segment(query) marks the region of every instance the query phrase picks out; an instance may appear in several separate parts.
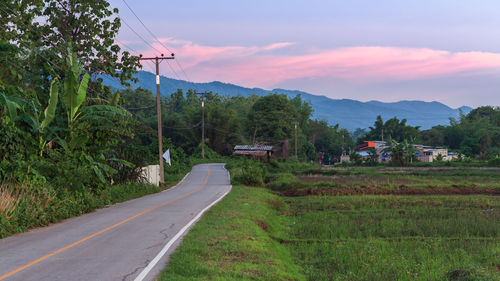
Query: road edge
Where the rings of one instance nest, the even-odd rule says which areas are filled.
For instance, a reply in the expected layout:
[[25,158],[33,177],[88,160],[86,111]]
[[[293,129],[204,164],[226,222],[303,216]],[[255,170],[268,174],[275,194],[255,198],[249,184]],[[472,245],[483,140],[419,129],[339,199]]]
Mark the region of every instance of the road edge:
[[201,216],[213,206],[222,200],[232,189],[232,185],[229,185],[229,189],[217,199],[211,203],[206,207],[202,210],[178,232],[176,234],[162,249],[155,257],[143,270],[133,281],[143,281],[144,279],[149,273],[157,264],[160,260],[168,251],[177,240],[183,236],[185,232],[201,218]]

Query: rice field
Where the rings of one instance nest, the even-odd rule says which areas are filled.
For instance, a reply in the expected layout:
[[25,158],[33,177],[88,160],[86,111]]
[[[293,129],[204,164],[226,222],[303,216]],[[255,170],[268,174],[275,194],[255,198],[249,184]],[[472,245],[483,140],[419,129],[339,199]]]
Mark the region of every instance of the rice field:
[[363,168],[314,169],[295,171],[282,169],[267,175],[265,180],[266,188],[235,186],[230,194],[201,220],[186,237],[174,254],[165,272],[161,275],[160,280],[364,280],[432,280],[455,281],[500,280],[500,168],[428,167],[371,167]]
[[291,208],[284,215],[288,218],[289,238],[282,241],[290,250],[295,262],[302,267],[308,280],[500,280],[500,199],[490,196],[336,196],[288,198],[286,201]]

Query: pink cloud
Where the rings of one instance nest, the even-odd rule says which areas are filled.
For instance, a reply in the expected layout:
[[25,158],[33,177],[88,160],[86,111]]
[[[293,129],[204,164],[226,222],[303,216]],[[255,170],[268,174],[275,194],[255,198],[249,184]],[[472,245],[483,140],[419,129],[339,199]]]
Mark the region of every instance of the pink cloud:
[[[357,82],[410,80],[456,74],[469,71],[486,71],[500,68],[500,54],[496,53],[476,52],[454,52],[421,48],[408,48],[367,46],[340,48],[293,55],[287,54],[279,54],[280,50],[292,46],[292,42],[281,42],[263,46],[205,46],[186,41],[169,38],[159,39],[175,51],[185,70],[194,81],[211,81],[216,80],[250,86],[268,87],[288,80],[304,78],[316,78],[321,77],[341,79]],[[155,48],[162,49],[161,45],[156,43]]]

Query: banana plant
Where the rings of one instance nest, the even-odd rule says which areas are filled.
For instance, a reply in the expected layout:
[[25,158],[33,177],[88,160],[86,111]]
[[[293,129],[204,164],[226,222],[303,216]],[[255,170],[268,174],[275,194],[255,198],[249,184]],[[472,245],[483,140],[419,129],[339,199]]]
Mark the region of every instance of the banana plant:
[[[33,114],[24,113],[18,117],[23,120],[32,127],[33,133],[38,133],[39,137],[39,152],[41,157],[44,151],[47,144],[46,133],[47,135],[47,129],[54,119],[55,119],[58,100],[59,92],[59,83],[55,77],[51,83],[49,93],[49,101],[47,106],[42,114],[38,114],[38,110],[33,110]],[[32,105],[31,108],[35,108],[38,106]],[[40,120],[43,116],[43,120],[40,124]]]
[[[19,103],[13,100],[13,98],[0,93],[0,107],[1,107],[5,108],[1,111],[6,111],[9,119],[8,120],[9,122],[13,122],[16,120],[17,116],[17,112],[21,107]],[[0,116],[2,115],[0,110]]]
[[44,119],[41,124],[40,126],[40,130],[43,134],[44,133],[49,124],[54,120],[56,112],[58,100],[58,88],[59,90],[57,79],[56,77],[51,83],[50,89],[50,93],[48,105],[44,111]]
[[72,134],[73,128],[73,124],[80,114],[78,111],[81,106],[86,98],[88,85],[90,77],[89,73],[84,74],[81,80],[80,79],[83,69],[78,60],[76,53],[72,51],[71,43],[68,49],[68,53],[67,62],[69,69],[64,80],[64,88],[63,92],[62,97],[63,102],[67,109],[68,124],[69,128],[70,135]]

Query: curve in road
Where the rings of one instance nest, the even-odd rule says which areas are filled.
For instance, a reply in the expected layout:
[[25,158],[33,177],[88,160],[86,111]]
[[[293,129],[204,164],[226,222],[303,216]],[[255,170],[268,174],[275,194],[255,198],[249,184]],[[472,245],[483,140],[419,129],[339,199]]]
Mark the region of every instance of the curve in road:
[[152,280],[161,271],[169,256],[180,242],[177,240],[204,212],[228,193],[231,187],[228,173],[222,164],[196,165],[186,178],[175,187],[159,193],[117,204],[107,208],[44,228],[0,240],[0,280]]

